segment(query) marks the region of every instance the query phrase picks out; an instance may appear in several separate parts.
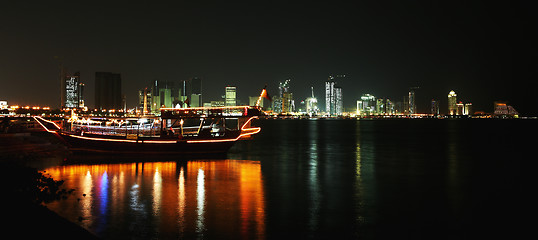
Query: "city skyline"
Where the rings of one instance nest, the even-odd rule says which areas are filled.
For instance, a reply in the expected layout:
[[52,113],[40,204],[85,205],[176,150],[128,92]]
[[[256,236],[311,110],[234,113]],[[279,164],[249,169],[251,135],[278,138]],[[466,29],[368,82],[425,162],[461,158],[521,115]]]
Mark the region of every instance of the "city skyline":
[[[138,91],[154,80],[179,81],[198,76],[204,79],[204,102],[223,96],[223,86],[238,86],[237,98],[245,102],[266,84],[271,95],[278,92],[277,83],[289,78],[293,81],[295,100],[303,100],[310,96],[312,85],[319,101],[324,94],[323,84],[329,74],[346,73],[346,81],[341,83],[344,97],[344,109],[353,108],[362,94],[368,93],[395,101],[408,94],[409,87],[420,86],[416,93],[417,112],[429,112],[431,98],[438,100],[442,110],[446,107],[446,94],[453,89],[471,102],[475,110],[492,111],[494,101],[507,101],[522,113],[537,115],[536,101],[528,84],[537,78],[536,20],[525,3],[461,3],[397,2],[389,3],[360,3],[358,7],[348,3],[311,3],[307,5],[270,3],[257,7],[242,4],[222,3],[218,5],[187,3],[179,6],[159,4],[125,6],[113,3],[104,8],[97,4],[78,5],[46,4],[26,5],[19,3],[10,3],[5,6],[6,12],[0,16],[4,24],[0,28],[6,37],[0,39],[0,46],[6,46],[0,59],[2,66],[0,73],[0,99],[23,105],[41,103],[54,107],[59,106],[58,74],[60,64],[70,72],[80,72],[80,78],[85,85],[84,94],[87,106],[95,105],[95,72],[116,72],[122,74],[122,87],[128,106],[134,106],[138,100]],[[76,8],[77,17],[66,20],[64,13]],[[66,30],[73,37],[65,37]]]

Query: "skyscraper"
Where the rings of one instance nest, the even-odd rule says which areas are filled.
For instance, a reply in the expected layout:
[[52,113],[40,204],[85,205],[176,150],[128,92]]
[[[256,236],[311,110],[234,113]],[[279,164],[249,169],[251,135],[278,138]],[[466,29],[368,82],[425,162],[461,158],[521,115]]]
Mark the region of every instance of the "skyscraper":
[[440,113],[439,106],[439,102],[433,99],[431,100],[431,104],[430,108],[431,114],[435,115],[439,115]]
[[364,94],[361,96],[361,100],[357,100],[357,114],[364,115],[369,115],[374,113],[376,109],[376,97],[370,94]]
[[315,98],[313,90],[313,87],[311,87],[311,97],[307,98],[306,101],[306,113],[312,116],[312,115],[316,115],[319,113],[318,102],[317,98]]
[[331,75],[325,83],[326,108],[326,112],[330,115],[341,115],[343,112],[343,95],[342,88],[338,86],[336,80],[345,78],[345,75],[337,75],[335,77]]
[[409,109],[408,110],[408,114],[415,114],[417,113],[416,104],[416,99],[415,90],[419,88],[417,87],[411,87],[409,91],[408,101],[408,105]]
[[236,94],[236,87],[234,86],[226,86],[225,91],[225,106],[235,106],[237,105]]
[[63,101],[62,103],[62,107],[69,108],[84,108],[84,101],[83,97],[84,85],[80,80],[80,73],[76,72],[75,74],[71,75],[68,74],[64,76],[64,82],[62,85],[63,89],[62,90],[62,97]]
[[121,76],[119,73],[103,72],[95,72],[95,108],[100,109],[122,109],[121,81]]
[[191,85],[190,94],[190,103],[191,107],[201,107],[202,105],[202,79],[198,77],[193,77],[190,81],[190,87]]
[[466,103],[464,106],[464,115],[473,115],[472,107],[472,103]]
[[279,82],[279,97],[281,105],[281,107],[279,112],[283,113],[292,112],[294,109],[294,104],[293,95],[291,91],[290,90],[290,85],[291,79],[287,79],[283,82]]
[[457,95],[453,90],[449,92],[448,97],[448,111],[449,115],[456,115],[457,113]]

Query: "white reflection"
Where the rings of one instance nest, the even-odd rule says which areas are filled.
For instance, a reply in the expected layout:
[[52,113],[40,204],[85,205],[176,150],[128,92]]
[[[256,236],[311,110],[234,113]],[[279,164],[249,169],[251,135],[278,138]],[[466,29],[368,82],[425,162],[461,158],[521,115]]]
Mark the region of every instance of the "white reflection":
[[158,216],[161,204],[162,196],[162,177],[160,173],[158,168],[156,168],[153,180],[153,214],[154,216]]
[[197,218],[196,231],[203,239],[204,224],[204,216],[205,194],[205,179],[204,170],[200,168],[198,171],[197,178]]
[[81,198],[82,215],[83,219],[88,220],[90,220],[90,225],[91,223],[91,215],[92,205],[93,203],[92,198],[93,192],[92,194],[93,183],[92,176],[89,170],[88,170],[82,182],[82,193],[86,195]]
[[184,233],[185,221],[185,204],[186,200],[185,191],[185,182],[184,171],[181,167],[178,182],[178,205],[179,203],[178,209],[178,213],[180,233]]
[[309,173],[309,177],[310,203],[310,207],[309,211],[310,215],[309,220],[309,227],[312,231],[316,229],[319,221],[318,216],[319,216],[321,196],[320,191],[320,186],[318,176],[318,145],[316,141],[318,140],[318,136],[316,127],[317,121],[310,121],[309,124],[310,131],[309,131],[312,135],[310,142],[309,157],[309,166],[310,168]]

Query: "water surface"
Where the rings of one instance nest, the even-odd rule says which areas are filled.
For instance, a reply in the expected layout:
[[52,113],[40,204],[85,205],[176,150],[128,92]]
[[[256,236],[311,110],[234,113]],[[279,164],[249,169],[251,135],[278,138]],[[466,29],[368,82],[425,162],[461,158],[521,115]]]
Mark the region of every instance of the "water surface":
[[68,199],[50,204],[49,208],[104,238],[121,238],[144,239],[150,238],[245,239],[280,239],[284,237],[319,239],[349,238],[358,239],[400,238],[459,239],[500,235],[514,237],[529,225],[521,216],[525,210],[520,199],[525,198],[522,183],[528,179],[521,169],[528,161],[533,143],[525,139],[536,133],[536,120],[482,120],[478,119],[458,120],[401,120],[258,120],[262,130],[253,140],[238,142],[231,150],[226,159],[210,159],[186,161],[170,161],[115,163],[113,157],[105,164],[56,165],[45,170],[54,178],[65,180],[66,187],[76,189],[76,193]]

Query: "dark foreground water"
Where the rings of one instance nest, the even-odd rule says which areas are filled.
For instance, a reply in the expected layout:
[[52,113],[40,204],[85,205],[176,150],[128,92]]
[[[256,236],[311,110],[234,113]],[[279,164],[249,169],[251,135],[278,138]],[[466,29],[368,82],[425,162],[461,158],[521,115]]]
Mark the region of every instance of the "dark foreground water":
[[142,162],[114,163],[115,158],[102,157],[112,163],[65,165],[52,166],[44,170],[54,178],[65,180],[65,187],[76,189],[76,193],[67,199],[49,204],[49,208],[103,238],[149,239],[154,238],[235,239],[311,239],[382,239],[387,238],[410,239],[468,239],[490,237],[519,238],[533,226],[528,218],[527,199],[534,191],[523,186],[532,179],[522,169],[530,162],[537,161],[534,153],[536,146],[537,120],[489,120],[469,119],[460,120],[258,120],[263,131],[252,140],[240,142],[232,148],[226,159],[209,159],[188,161]]

